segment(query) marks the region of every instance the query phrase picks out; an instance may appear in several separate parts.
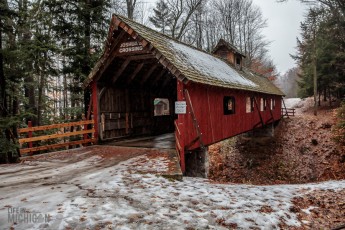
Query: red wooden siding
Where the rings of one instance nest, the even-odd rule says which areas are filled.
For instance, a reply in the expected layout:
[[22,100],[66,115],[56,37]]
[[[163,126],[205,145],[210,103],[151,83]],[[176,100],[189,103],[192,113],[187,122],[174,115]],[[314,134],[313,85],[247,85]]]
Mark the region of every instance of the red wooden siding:
[[[280,96],[257,93],[246,91],[242,91],[216,87],[192,83],[184,86],[188,91],[191,99],[195,114],[202,136],[202,141],[205,146],[212,144],[233,136],[252,130],[254,126],[258,127],[262,126],[258,109],[260,109],[260,98],[262,97],[267,99],[267,106],[266,110],[260,112],[262,117],[263,123],[273,123],[271,112],[269,111],[270,107],[270,98],[275,99],[275,103],[276,105],[272,112],[274,120],[279,120],[281,116],[281,98]],[[184,131],[183,133],[185,146],[192,142],[197,136],[197,132],[193,125],[193,121],[190,113],[190,109],[187,105],[187,115],[179,115],[179,123],[184,123]],[[225,115],[224,114],[223,100],[225,96],[231,96],[235,97],[235,114]],[[246,97],[255,97],[259,107],[254,106],[254,111],[250,113],[246,113]],[[200,146],[200,142],[196,142],[190,149],[194,149]],[[177,100],[185,100],[181,96]]]

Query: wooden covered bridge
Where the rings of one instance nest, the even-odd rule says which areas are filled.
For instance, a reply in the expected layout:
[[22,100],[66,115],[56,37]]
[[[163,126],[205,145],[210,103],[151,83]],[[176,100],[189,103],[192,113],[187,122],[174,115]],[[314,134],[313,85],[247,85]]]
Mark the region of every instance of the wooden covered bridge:
[[[197,151],[217,142],[228,138],[274,122],[281,118],[281,102],[283,93],[267,79],[253,73],[242,66],[244,55],[235,48],[221,40],[212,54],[202,51],[173,39],[124,17],[113,14],[104,53],[84,83],[84,88],[91,88],[92,98],[89,109],[95,124],[95,137],[102,141],[126,137],[148,136],[169,133],[174,133],[176,144],[176,149],[180,157],[180,164],[183,172],[186,172],[186,158],[190,152]],[[157,114],[158,109],[166,112]]]

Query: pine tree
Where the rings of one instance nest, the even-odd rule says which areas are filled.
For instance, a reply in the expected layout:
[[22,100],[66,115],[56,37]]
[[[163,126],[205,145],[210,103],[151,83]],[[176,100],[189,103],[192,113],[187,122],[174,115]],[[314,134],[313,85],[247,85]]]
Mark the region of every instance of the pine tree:
[[167,29],[171,24],[173,21],[173,19],[168,7],[167,3],[163,0],[160,0],[160,1],[156,3],[156,7],[157,8],[153,9],[154,13],[154,15],[150,17],[149,18],[150,22],[164,34],[168,33]]

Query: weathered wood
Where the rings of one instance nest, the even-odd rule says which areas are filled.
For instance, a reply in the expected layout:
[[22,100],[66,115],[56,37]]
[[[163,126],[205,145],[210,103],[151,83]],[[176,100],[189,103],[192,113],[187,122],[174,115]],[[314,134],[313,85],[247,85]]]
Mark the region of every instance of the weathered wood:
[[159,74],[158,74],[152,79],[151,84],[151,85],[155,85],[155,83],[167,73],[167,70],[163,68]]
[[[267,125],[270,121],[274,121],[274,117],[273,113],[271,109],[271,104],[269,107],[269,110],[271,117],[266,123]],[[271,101],[270,103],[272,103]]]
[[129,84],[133,81],[142,68],[143,68],[144,64],[143,62],[139,64],[138,64],[134,71],[133,72],[130,76],[128,76],[126,83]]
[[202,140],[202,136],[198,122],[195,115],[194,110],[191,99],[189,93],[187,89],[184,90],[185,97],[187,101],[187,105],[190,109],[190,113],[192,117],[193,124],[197,134],[197,139],[198,137],[199,143],[201,148],[204,148],[204,144]]
[[179,137],[176,135],[176,132],[175,134],[175,138],[176,144],[179,151],[182,151],[182,147],[181,146]]
[[141,81],[141,84],[144,84],[152,74],[153,72],[158,66],[159,65],[155,64],[153,65],[152,65],[148,72],[144,75]]
[[255,106],[256,106],[260,119],[260,123],[261,123],[263,127],[264,125],[264,124],[260,109],[260,107],[259,107],[255,96],[254,98]]
[[30,132],[39,131],[53,129],[58,128],[56,129],[67,127],[76,126],[81,125],[94,124],[94,121],[92,120],[84,120],[82,121],[66,123],[57,124],[41,126],[33,127],[24,128],[18,129],[18,133],[26,133],[32,131]]
[[102,64],[99,69],[95,70],[98,72],[96,77],[92,80],[96,81],[102,76],[104,72],[112,62],[115,58],[115,55],[113,55],[124,36],[125,36],[126,32],[122,30],[118,36],[111,45],[109,52],[105,53],[100,60],[101,60],[101,64]]
[[58,148],[60,148],[73,145],[85,144],[90,143],[94,143],[95,141],[95,139],[83,139],[85,140],[81,140],[75,141],[62,143],[49,145],[35,147],[29,148],[20,149],[20,153],[22,154],[26,153],[30,153],[45,150],[50,150]]
[[99,92],[99,98],[103,98],[102,97],[106,91],[107,91],[109,87],[103,87]]
[[188,148],[190,148],[198,141],[200,141],[200,137],[199,136],[197,137],[190,142],[192,143],[190,143],[186,145],[185,144],[185,149],[188,150],[190,149]]
[[166,78],[161,86],[161,90],[164,90],[165,86],[171,81],[171,76],[167,75]]
[[151,54],[142,54],[140,55],[136,55],[128,57],[131,59],[129,60],[137,60],[150,59],[154,59],[155,57]]
[[54,134],[42,136],[27,138],[25,138],[19,139],[19,143],[22,144],[24,143],[38,141],[52,139],[65,137],[72,136],[80,135],[84,134],[93,133],[96,131],[93,129],[89,129],[91,130],[84,130],[80,131],[70,132],[59,134]]
[[175,131],[177,131],[177,133],[180,137],[181,135],[181,133],[177,123],[177,120],[174,120]]
[[286,117],[289,118],[291,116],[295,116],[295,109],[293,108],[282,108],[281,111],[281,115],[282,117]]
[[115,83],[118,78],[119,78],[126,68],[130,62],[132,60],[129,58],[127,58],[123,63],[120,68],[115,74],[112,78],[112,83]]
[[97,142],[99,134],[99,121],[100,117],[99,110],[100,112],[99,106],[101,105],[97,102],[99,102],[99,96],[97,83],[95,80],[92,84],[92,92],[93,108],[93,112],[94,128],[95,132],[94,133],[94,138],[96,139],[96,143]]
[[88,109],[86,117],[86,120],[90,120],[91,116],[91,110],[93,102],[93,101],[90,97],[90,103],[89,101]]

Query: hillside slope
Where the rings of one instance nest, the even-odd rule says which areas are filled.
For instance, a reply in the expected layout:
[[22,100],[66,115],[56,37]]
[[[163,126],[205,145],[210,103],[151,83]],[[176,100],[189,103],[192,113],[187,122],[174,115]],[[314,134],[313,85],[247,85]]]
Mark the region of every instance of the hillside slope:
[[279,124],[276,128],[274,137],[256,138],[251,138],[244,136],[239,136],[210,147],[210,177],[215,180],[221,182],[249,183],[256,184],[271,184],[316,182],[334,179],[345,179],[345,153],[342,153],[332,139],[332,127],[335,122],[333,115],[333,107],[329,107],[325,105],[320,108],[318,116],[314,116],[312,112],[312,99],[309,98],[303,101],[293,100],[285,104],[296,108],[297,116],[281,120]]

